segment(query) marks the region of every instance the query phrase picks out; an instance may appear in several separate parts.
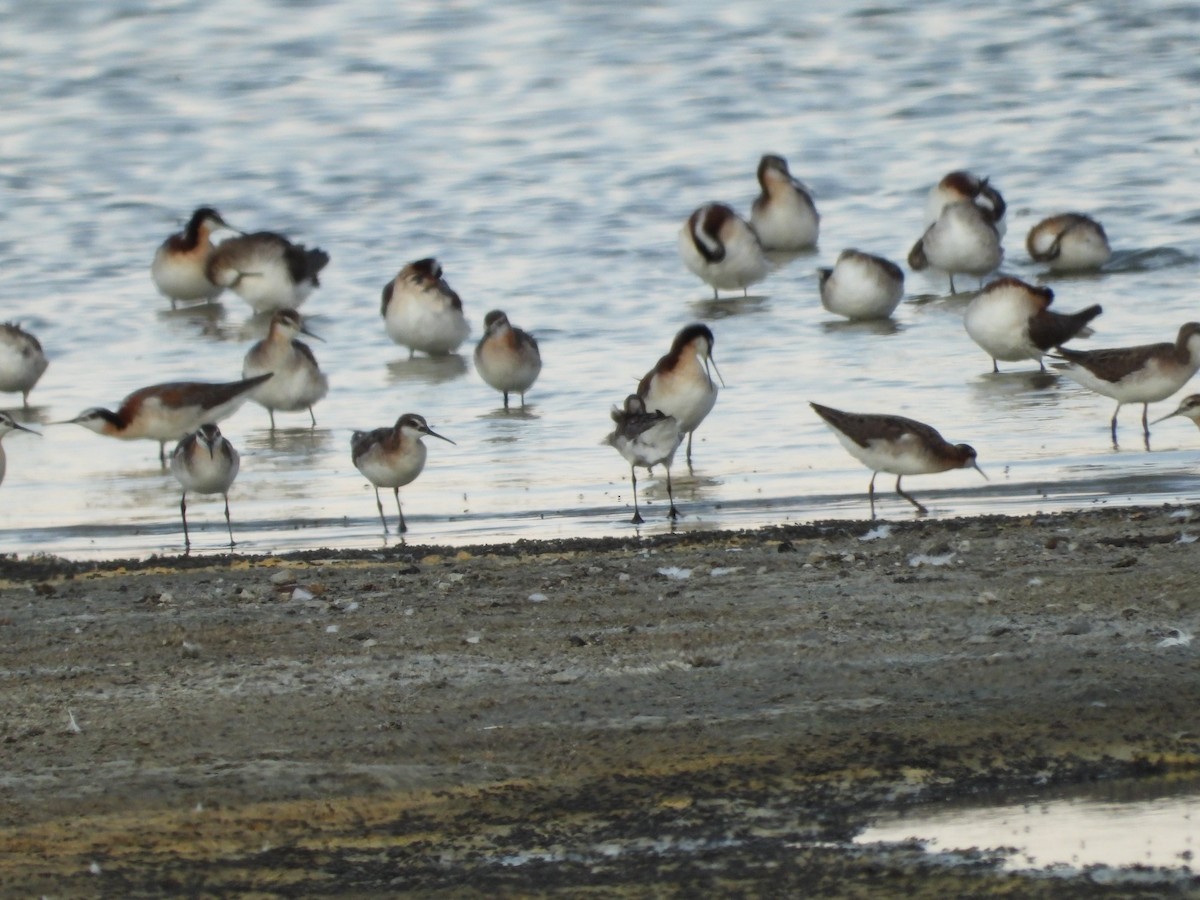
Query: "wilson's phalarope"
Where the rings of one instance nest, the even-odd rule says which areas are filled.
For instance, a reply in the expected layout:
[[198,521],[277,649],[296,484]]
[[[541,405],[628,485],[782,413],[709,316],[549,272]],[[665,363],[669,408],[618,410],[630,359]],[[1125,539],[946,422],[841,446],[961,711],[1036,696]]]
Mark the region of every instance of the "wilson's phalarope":
[[999,234],[985,212],[971,201],[957,201],[944,207],[939,216],[912,248],[908,257],[908,263],[915,272],[931,267],[949,274],[951,294],[956,292],[953,277],[956,273],[972,274],[981,278],[998,267],[1003,257]]
[[158,290],[171,301],[173,309],[179,301],[213,301],[224,290],[223,286],[210,280],[207,273],[207,265],[214,248],[211,238],[214,232],[221,229],[233,230],[213,207],[201,207],[194,211],[183,231],[171,235],[157,248],[151,266],[151,276]]
[[275,427],[274,411],[279,410],[285,412],[309,410],[313,428],[317,424],[311,407],[328,393],[328,378],[321,372],[310,347],[295,338],[302,334],[321,339],[304,327],[301,317],[295,310],[283,309],[275,312],[272,316],[267,337],[254,345],[246,355],[243,367],[243,378],[251,378],[267,373],[273,373],[274,377],[252,390],[251,399],[268,409],[272,431]]
[[1156,424],[1172,417],[1183,417],[1189,419],[1200,428],[1200,394],[1192,394],[1183,399],[1177,409],[1170,413],[1151,422],[1150,424]]
[[830,312],[852,319],[873,319],[890,317],[902,298],[904,287],[904,273],[899,267],[885,258],[851,249],[845,249],[840,254],[833,268],[821,268],[817,270],[822,305]]
[[718,291],[740,289],[745,293],[748,286],[764,279],[771,268],[754,228],[724,203],[709,203],[694,211],[680,230],[678,238],[679,253],[686,267],[713,288],[714,299],[718,298]]
[[225,514],[231,549],[235,544],[232,532],[228,500],[228,490],[238,474],[240,463],[239,454],[222,434],[216,424],[207,423],[181,440],[172,453],[170,466],[172,473],[183,488],[180,505],[185,541],[185,553],[191,549],[186,514],[186,497],[188,492],[203,494],[221,494],[225,502]]
[[1164,400],[1175,393],[1200,369],[1200,323],[1190,322],[1181,327],[1174,343],[1166,342],[1140,346],[1079,351],[1060,348],[1056,355],[1066,361],[1065,373],[1085,388],[1118,401],[1111,420],[1112,444],[1117,447],[1117,417],[1121,406],[1127,403],[1143,403],[1142,421],[1145,447],[1149,449],[1148,403]]
[[1054,294],[1049,287],[1036,287],[1014,277],[1002,277],[988,284],[969,304],[964,315],[964,327],[969,335],[993,360],[993,372],[999,372],[997,361],[1036,360],[1044,372],[1043,354],[1076,336],[1088,323],[1103,311],[1099,304],[1074,313],[1065,314],[1049,310]]
[[995,227],[999,236],[1003,237],[1006,230],[1006,204],[1000,193],[990,185],[988,177],[981,178],[967,171],[957,170],[947,174],[931,189],[927,199],[925,225],[930,225],[936,221],[945,207],[958,201],[968,201],[980,208]]
[[165,445],[167,441],[180,440],[203,425],[217,422],[233,414],[248,398],[250,391],[272,377],[271,372],[256,377],[228,383],[194,382],[173,382],[154,385],[137,390],[124,399],[116,412],[97,407],[89,408],[64,424],[78,424],[96,433],[124,440],[149,439],[160,442],[160,461],[166,464]]
[[785,158],[777,155],[763,155],[756,173],[762,191],[752,206],[750,222],[765,250],[802,250],[816,245],[819,231],[819,216],[810,193],[806,186],[792,176]]
[[452,440],[431,430],[422,416],[407,412],[399,418],[393,427],[381,427],[368,432],[355,431],[351,437],[352,464],[374,485],[379,513],[386,534],[388,530],[379,494],[379,486],[393,488],[399,517],[399,533],[407,530],[397,490],[416,479],[424,467],[427,452],[422,440],[426,434],[454,444]]
[[902,416],[848,413],[814,403],[809,403],[816,413],[825,421],[848,452],[873,471],[869,487],[871,518],[874,519],[874,483],[876,475],[881,471],[897,475],[896,492],[907,500],[923,515],[928,510],[901,488],[901,478],[906,475],[931,474],[959,468],[973,468],[986,478],[976,461],[976,451],[967,444],[951,445],[931,426]]
[[660,412],[675,419],[681,431],[688,436],[686,460],[690,467],[692,459],[692,435],[714,406],[718,390],[709,373],[709,364],[724,384],[713,358],[714,334],[705,324],[692,324],[682,329],[674,338],[671,348],[641,380],[636,394],[643,399],[647,410]]
[[505,410],[509,409],[509,392],[518,392],[521,396],[521,406],[525,405],[524,394],[535,382],[541,370],[542,363],[537,342],[529,333],[511,325],[504,311],[492,310],[486,316],[484,322],[485,334],[476,346],[474,354],[475,367],[482,378],[489,386],[503,393]]
[[615,448],[629,462],[635,511],[631,523],[640,525],[644,520],[640,513],[637,497],[636,467],[641,466],[650,470],[652,466],[662,464],[667,472],[667,487],[670,504],[668,515],[673,521],[680,516],[674,504],[670,468],[676,451],[682,441],[683,434],[676,419],[659,411],[648,412],[644,400],[634,393],[626,398],[623,408],[613,407],[611,414],[616,429],[606,437],[606,442]]
[[[0,412],[0,439],[14,430],[35,434],[40,434],[16,422],[14,418],[6,413]],[[3,446],[2,440],[0,440],[0,483],[3,482],[6,472],[6,456]]]
[[28,395],[48,366],[48,361],[37,338],[14,323],[2,323],[0,327],[0,392],[21,392],[23,399],[23,405],[28,407]]
[[319,274],[330,260],[329,254],[318,248],[309,249],[302,245],[293,244],[280,234],[269,232],[258,232],[231,237],[220,243],[210,255],[206,269],[207,276],[214,284],[231,289],[241,297],[258,313],[299,307],[319,283]]
[[388,334],[394,342],[410,349],[410,358],[418,351],[434,356],[443,356],[454,352],[468,336],[470,329],[464,314],[461,300],[444,279],[441,265],[433,258],[425,258],[406,264],[382,290],[381,314]]
[[1047,263],[1052,272],[1085,272],[1100,269],[1111,257],[1111,249],[1104,229],[1094,218],[1078,213],[1066,213],[1047,218],[1032,227],[1027,237],[1026,246],[1030,256],[1034,261]]

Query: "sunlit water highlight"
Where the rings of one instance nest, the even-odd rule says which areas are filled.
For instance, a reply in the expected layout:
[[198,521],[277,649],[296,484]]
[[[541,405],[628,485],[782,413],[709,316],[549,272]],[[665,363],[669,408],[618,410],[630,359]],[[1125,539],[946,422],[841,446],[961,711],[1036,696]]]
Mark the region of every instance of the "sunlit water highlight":
[[[819,306],[814,270],[849,245],[902,261],[921,230],[926,190],[945,172],[962,166],[989,175],[1011,204],[1004,273],[1039,279],[1022,245],[1027,229],[1047,214],[1078,209],[1100,218],[1118,252],[1101,276],[1052,280],[1061,309],[1103,304],[1089,347],[1169,340],[1197,309],[1197,138],[1189,116],[1200,84],[1200,11],[1170,4],[862,4],[783,12],[777,3],[639,5],[284,3],[145,4],[115,1],[88,5],[0,2],[0,84],[7,106],[0,123],[0,315],[39,335],[52,361],[24,420],[37,427],[166,379],[232,379],[262,326],[233,294],[215,308],[172,312],[148,279],[153,248],[198,205],[211,204],[242,229],[274,229],[332,253],[321,287],[304,307],[331,389],[310,432],[306,414],[283,415],[273,436],[264,410],[249,405],[222,426],[245,456],[230,501],[241,551],[380,545],[382,539],[372,490],[349,463],[349,434],[416,411],[458,444],[432,446],[426,472],[402,492],[412,541],[450,543],[630,533],[629,470],[603,439],[609,413],[689,321],[710,322],[726,387],[697,437],[694,477],[676,466],[682,530],[865,516],[868,472],[847,456],[806,403],[908,414],[976,447],[990,482],[967,470],[905,482],[936,516],[1195,500],[1199,434],[1181,418],[1156,426],[1152,454],[1141,449],[1136,407],[1123,410],[1120,452],[1106,438],[1112,404],[1060,377],[1013,364],[998,376],[961,327],[966,297],[944,298],[944,278],[908,272],[905,303],[884,326],[837,322]],[[177,489],[150,442],[122,444],[71,426],[46,426],[44,437],[8,436],[8,475],[0,491],[0,551],[92,557],[180,551]],[[819,251],[788,261],[746,298],[717,302],[679,263],[674,235],[694,206],[719,198],[747,211],[760,154],[781,152],[814,191],[823,220]],[[477,340],[485,312],[498,307],[540,339],[546,366],[523,414],[506,414],[472,369],[469,344],[451,360],[411,360],[385,336],[379,314],[379,291],[405,261],[436,254],[465,304]],[[219,497],[188,503],[196,551],[220,552],[225,535]],[[666,530],[664,484],[643,478],[649,533]],[[912,515],[882,476],[882,517]]]
[[1085,797],[1046,797],[992,806],[924,809],[876,823],[857,837],[859,843],[919,841],[931,852],[964,851],[973,849],[1001,851],[1006,869],[1052,869],[1070,872],[1092,866],[1194,869],[1200,845],[1199,797],[1193,789],[1166,786],[1152,782],[1105,786]]

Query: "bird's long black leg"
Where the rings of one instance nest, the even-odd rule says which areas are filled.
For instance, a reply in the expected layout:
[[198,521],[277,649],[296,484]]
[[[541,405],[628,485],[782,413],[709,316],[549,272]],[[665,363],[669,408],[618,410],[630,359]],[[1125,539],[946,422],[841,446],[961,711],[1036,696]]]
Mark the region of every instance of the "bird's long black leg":
[[668,517],[673,520],[677,520],[680,516],[673,499],[673,491],[669,466],[666,466],[667,480],[667,486],[670,505]]
[[644,521],[640,513],[638,505],[636,485],[636,473],[635,469],[631,464],[631,478],[633,495],[635,510],[633,517],[630,521],[634,524],[640,524]]
[[1117,419],[1121,405],[1119,401],[1112,417],[1110,426],[1111,434],[1111,438],[1114,449],[1118,449],[1117,428]]
[[872,477],[869,483],[869,489],[868,491],[870,507],[870,516],[871,520],[875,520],[874,491],[874,485],[877,472],[873,472]]
[[375,490],[377,502],[377,506],[384,529],[385,535],[388,533],[388,528],[386,522],[378,489],[376,486]]
[[1148,452],[1150,449],[1150,434],[1148,424],[1148,402],[1143,405],[1143,413],[1142,420],[1144,436],[1144,442],[1145,448]]
[[901,485],[902,476],[898,476],[896,484],[896,492],[911,503],[917,509],[919,514],[924,515],[928,513],[927,509],[910,495],[902,490]]
[[232,549],[235,545],[235,543],[232,532],[231,521],[227,494],[224,495],[225,505],[225,515],[230,541],[230,548]]
[[399,499],[398,490],[398,486],[393,489],[399,517],[399,529],[400,533],[406,532],[407,528]]
[[188,532],[188,528],[186,518],[186,491],[184,491],[181,497],[181,501],[180,505],[183,528],[185,540],[185,555],[190,549],[190,540]]

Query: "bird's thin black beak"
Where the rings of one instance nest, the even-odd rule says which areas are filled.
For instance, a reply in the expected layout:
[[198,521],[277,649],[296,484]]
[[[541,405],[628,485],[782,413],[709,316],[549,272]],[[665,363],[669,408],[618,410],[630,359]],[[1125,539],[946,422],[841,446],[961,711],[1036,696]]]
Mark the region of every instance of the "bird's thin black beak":
[[441,439],[449,443],[456,445],[454,441],[442,435],[435,432],[427,426],[424,430],[425,434]]

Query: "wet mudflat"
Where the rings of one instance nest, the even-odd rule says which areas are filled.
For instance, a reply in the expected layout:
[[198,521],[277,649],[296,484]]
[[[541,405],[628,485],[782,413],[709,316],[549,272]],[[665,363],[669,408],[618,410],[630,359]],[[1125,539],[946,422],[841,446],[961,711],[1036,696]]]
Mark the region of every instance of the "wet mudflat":
[[1012,789],[1053,789],[1113,778],[1194,774],[1200,762],[1200,735],[1194,724],[1200,689],[1197,521],[1186,507],[872,525],[849,522],[671,537],[535,542],[457,549],[410,545],[377,552],[315,551],[288,557],[206,557],[93,564],[40,558],[0,561],[3,719],[0,723],[0,887],[6,896],[151,896],[180,893],[264,896],[491,895],[657,895],[1155,896],[1200,893],[1192,871],[1094,868],[1056,875],[1007,872],[989,851],[926,854],[915,844],[856,846],[852,838],[874,817],[919,803]]

